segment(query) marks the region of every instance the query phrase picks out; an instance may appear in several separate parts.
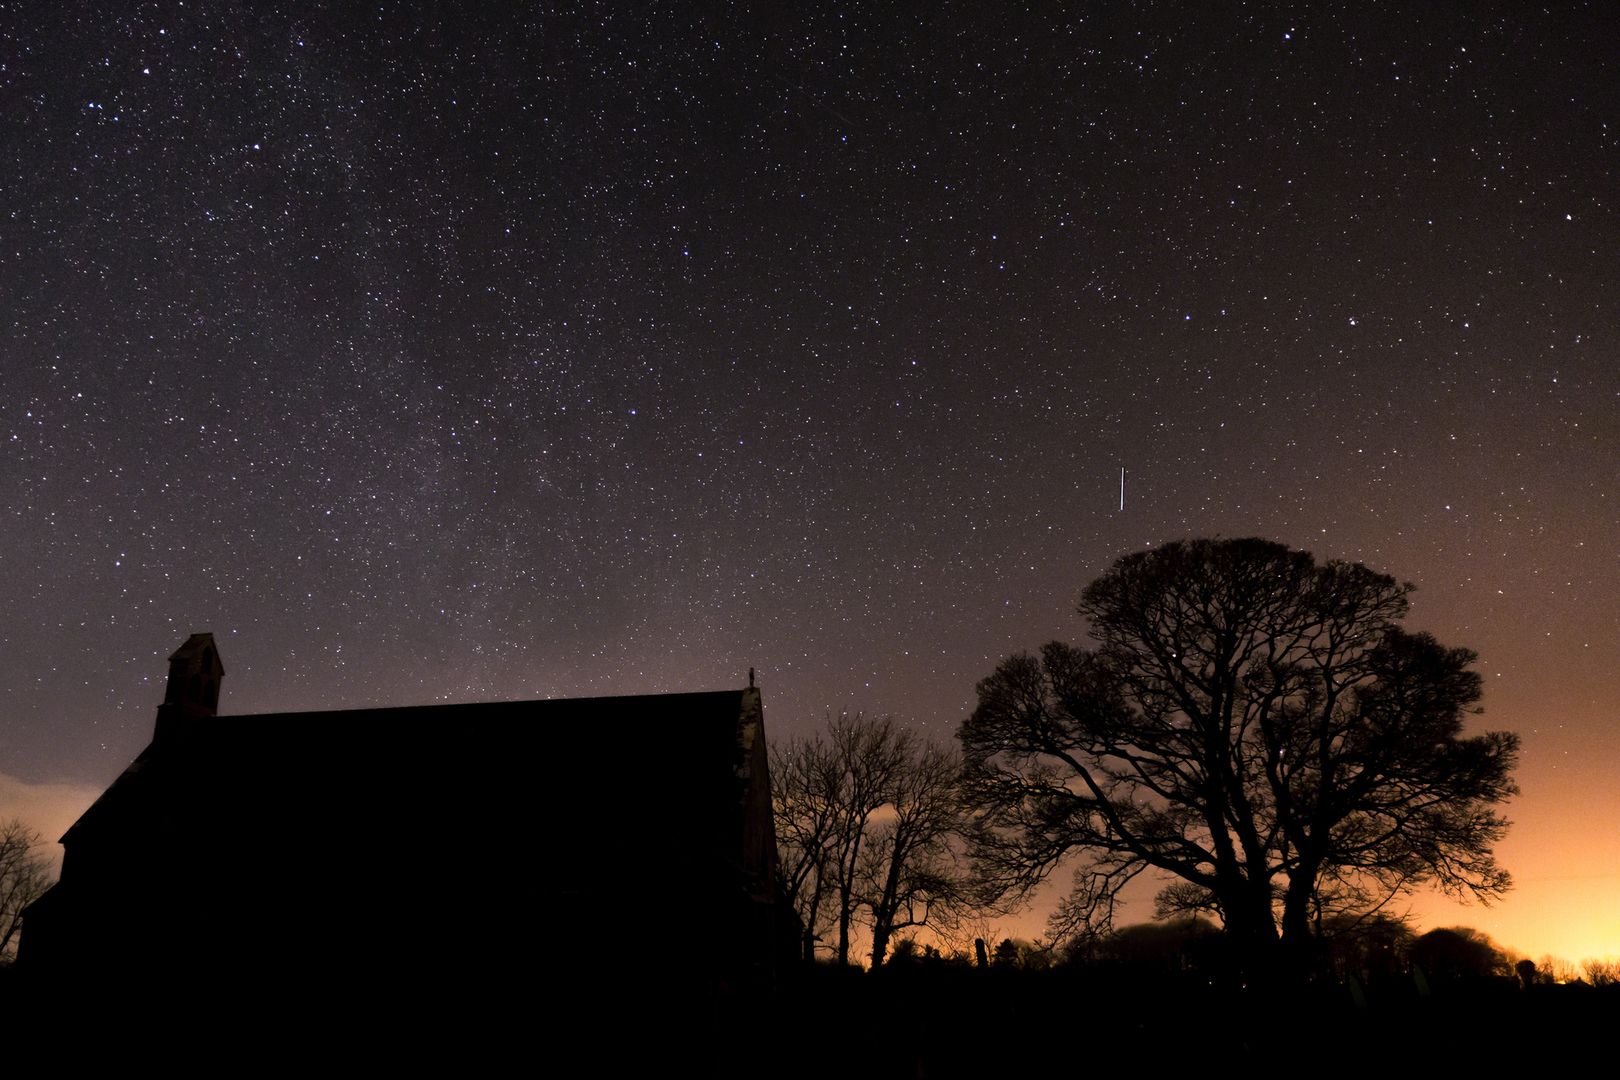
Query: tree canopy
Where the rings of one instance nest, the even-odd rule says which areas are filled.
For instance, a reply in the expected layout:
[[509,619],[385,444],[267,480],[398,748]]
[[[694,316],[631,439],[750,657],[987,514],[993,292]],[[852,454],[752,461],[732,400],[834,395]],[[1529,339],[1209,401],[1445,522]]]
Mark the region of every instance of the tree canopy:
[[1071,937],[1108,926],[1123,885],[1150,868],[1174,877],[1159,899],[1159,913],[1214,912],[1255,963],[1302,957],[1324,917],[1375,913],[1397,896],[1426,884],[1489,901],[1511,886],[1491,851],[1508,826],[1494,808],[1512,795],[1519,740],[1512,733],[1463,734],[1482,692],[1473,653],[1400,628],[1413,587],[1357,564],[1326,562],[1270,541],[1200,539],[1128,555],[1085,589],[1079,606],[1095,643],[1089,649],[1051,642],[1038,655],[1013,655],[978,685],[978,708],[959,730],[971,803],[977,807],[977,863],[998,891],[1026,892],[1072,856],[1080,857],[1074,890],[1053,917],[1054,934]]

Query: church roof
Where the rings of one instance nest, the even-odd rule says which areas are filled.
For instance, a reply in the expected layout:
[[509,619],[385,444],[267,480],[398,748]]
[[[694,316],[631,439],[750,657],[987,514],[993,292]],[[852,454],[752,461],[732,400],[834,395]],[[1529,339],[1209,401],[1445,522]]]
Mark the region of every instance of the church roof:
[[[183,821],[193,835],[235,845],[256,833],[261,839],[293,830],[356,837],[370,832],[397,835],[396,814],[427,814],[485,837],[541,824],[560,831],[551,843],[582,851],[618,830],[637,832],[652,853],[690,842],[692,829],[712,835],[739,811],[752,763],[740,720],[749,705],[758,708],[757,690],[455,704],[388,708],[187,717],[163,731],[62,839],[69,844],[92,832],[145,829],[157,818]],[[655,815],[685,837],[661,836],[649,819]]]

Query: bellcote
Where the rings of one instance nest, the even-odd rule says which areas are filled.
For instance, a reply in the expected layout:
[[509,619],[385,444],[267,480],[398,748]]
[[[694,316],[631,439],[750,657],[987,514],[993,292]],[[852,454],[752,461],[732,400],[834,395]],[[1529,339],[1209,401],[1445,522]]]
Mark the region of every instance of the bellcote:
[[212,633],[192,634],[183,645],[170,656],[168,677],[164,700],[158,710],[158,728],[160,733],[169,719],[211,717],[216,715],[221,681],[224,673]]

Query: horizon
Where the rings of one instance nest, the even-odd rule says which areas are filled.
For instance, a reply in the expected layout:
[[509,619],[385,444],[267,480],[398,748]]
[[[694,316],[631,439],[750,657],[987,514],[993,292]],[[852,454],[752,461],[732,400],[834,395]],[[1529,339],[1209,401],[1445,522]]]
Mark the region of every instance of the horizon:
[[[1512,959],[1525,958],[1541,963],[1549,958],[1578,966],[1585,960],[1620,960],[1620,948],[1596,952],[1581,944],[1588,930],[1580,922],[1561,925],[1556,911],[1582,906],[1581,900],[1555,888],[1538,897],[1542,905],[1513,903],[1521,886],[1516,875],[1514,889],[1494,905],[1451,900],[1433,887],[1426,887],[1391,905],[1388,914],[1411,926],[1415,933],[1462,926],[1483,932]],[[17,816],[43,834],[54,866],[60,868],[61,850],[56,841],[106,788],[62,783],[31,784],[0,773],[0,822]],[[1045,919],[1066,886],[1067,871],[1061,868],[1048,879],[1028,906],[1011,914],[979,917],[992,937],[1039,942],[1045,939]],[[498,704],[488,699],[460,702],[359,704],[336,710],[291,710],[241,713],[228,710],[229,683],[222,687],[219,723],[240,719],[267,719],[285,715],[308,716],[330,712],[339,717],[353,711],[422,708],[460,704]],[[1152,916],[1153,894],[1172,878],[1151,871],[1126,891],[1119,927],[1174,921],[1185,916],[1157,919]],[[762,686],[768,743],[787,736],[773,736],[769,688]],[[1615,879],[1612,873],[1550,879],[1597,882]],[[923,944],[935,939],[928,930],[912,934]],[[923,737],[938,744],[939,738],[924,730]],[[856,957],[865,967],[864,954],[857,951]],[[725,693],[713,690],[692,693]]]

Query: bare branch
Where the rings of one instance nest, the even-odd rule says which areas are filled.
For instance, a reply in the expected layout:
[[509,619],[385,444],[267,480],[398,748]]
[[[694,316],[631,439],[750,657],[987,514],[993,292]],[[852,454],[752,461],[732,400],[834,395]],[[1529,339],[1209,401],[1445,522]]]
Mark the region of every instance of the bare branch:
[[28,827],[19,818],[0,824],[0,964],[10,963],[14,958],[24,909],[46,891],[52,883],[52,867],[50,859],[44,854],[44,840],[37,831]]

